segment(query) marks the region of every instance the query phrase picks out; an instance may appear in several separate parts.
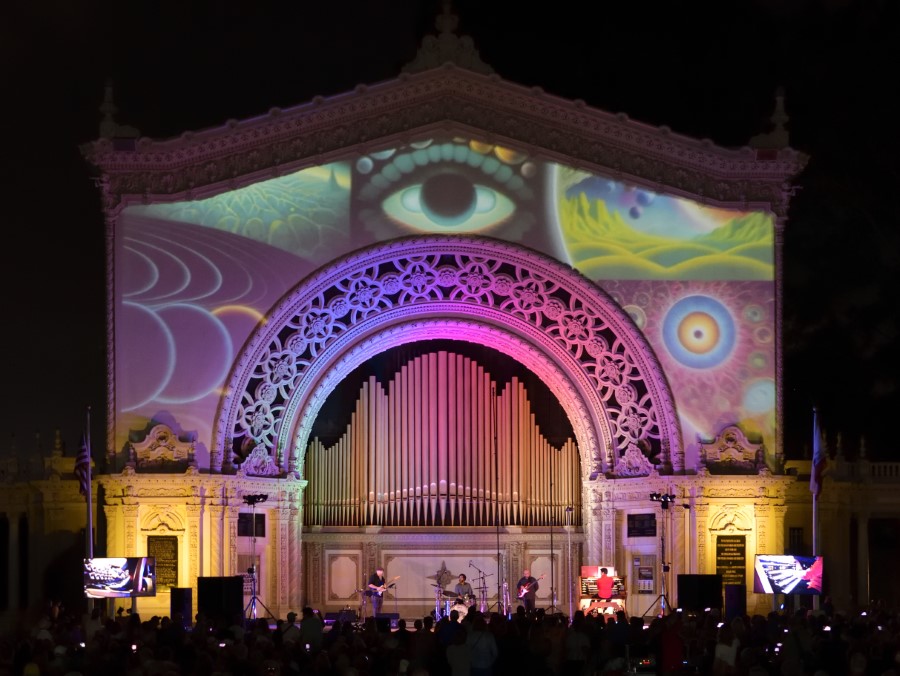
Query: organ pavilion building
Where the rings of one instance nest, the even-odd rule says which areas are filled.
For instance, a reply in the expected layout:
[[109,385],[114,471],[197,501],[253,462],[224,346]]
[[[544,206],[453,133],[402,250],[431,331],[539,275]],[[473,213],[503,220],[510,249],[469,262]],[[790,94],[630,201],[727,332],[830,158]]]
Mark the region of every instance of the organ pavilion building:
[[[94,440],[94,520],[99,554],[155,557],[157,594],[135,602],[141,614],[169,614],[174,593],[196,614],[207,584],[240,577],[239,611],[258,596],[258,612],[279,617],[308,604],[327,612],[359,609],[367,577],[380,565],[392,583],[382,609],[412,619],[439,607],[460,572],[468,575],[484,608],[504,607],[524,569],[541,578],[537,606],[568,613],[581,605],[592,567],[613,568],[629,615],[653,615],[709,587],[734,608],[766,613],[779,598],[753,592],[755,555],[813,554],[809,462],[786,462],[782,439],[782,247],[792,180],[806,164],[779,126],[740,150],[723,148],[508,82],[493,72],[445,13],[412,62],[394,79],[172,139],[135,138],[109,117],[84,153],[99,175],[108,242],[108,427],[105,442]],[[7,466],[3,530],[12,555],[6,567],[6,615],[47,595],[47,572],[62,556],[79,562],[86,516],[72,464],[57,445],[50,458]],[[868,520],[900,513],[891,468],[836,450],[819,503],[827,592],[844,607],[868,602]]]

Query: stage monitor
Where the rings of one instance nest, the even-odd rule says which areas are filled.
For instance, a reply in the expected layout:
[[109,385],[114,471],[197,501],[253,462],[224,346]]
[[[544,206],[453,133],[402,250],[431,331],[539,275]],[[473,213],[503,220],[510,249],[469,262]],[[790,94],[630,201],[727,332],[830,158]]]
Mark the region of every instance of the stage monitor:
[[155,557],[116,557],[114,558],[96,558],[84,560],[84,586],[86,598],[119,598],[156,596]]
[[757,554],[755,558],[754,573],[754,593],[773,593],[805,595],[820,595],[822,591],[823,560],[821,556],[769,555]]

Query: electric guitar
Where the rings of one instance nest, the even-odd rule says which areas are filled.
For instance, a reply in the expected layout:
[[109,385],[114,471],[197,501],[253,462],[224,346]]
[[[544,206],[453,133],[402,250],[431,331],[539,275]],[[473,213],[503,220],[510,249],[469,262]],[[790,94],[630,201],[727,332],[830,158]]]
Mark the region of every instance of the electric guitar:
[[537,582],[545,577],[545,574],[542,575],[534,580],[534,581],[521,586],[519,589],[517,596],[520,599],[524,598],[532,589]]
[[402,576],[396,576],[387,582],[383,585],[373,588],[369,587],[370,592],[373,594],[381,595],[389,588],[393,586],[394,582]]

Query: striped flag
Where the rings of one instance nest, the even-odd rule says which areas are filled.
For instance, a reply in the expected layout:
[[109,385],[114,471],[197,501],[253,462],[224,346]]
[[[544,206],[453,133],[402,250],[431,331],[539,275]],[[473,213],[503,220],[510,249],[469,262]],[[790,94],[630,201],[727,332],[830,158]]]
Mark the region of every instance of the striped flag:
[[821,492],[823,479],[823,475],[827,462],[824,437],[824,433],[820,430],[818,422],[816,409],[813,409],[813,450],[812,465],[810,477],[810,490],[814,496],[818,497]]
[[74,469],[74,473],[79,482],[79,487],[81,495],[87,497],[90,491],[91,485],[91,456],[87,434],[82,437],[82,444],[75,463]]

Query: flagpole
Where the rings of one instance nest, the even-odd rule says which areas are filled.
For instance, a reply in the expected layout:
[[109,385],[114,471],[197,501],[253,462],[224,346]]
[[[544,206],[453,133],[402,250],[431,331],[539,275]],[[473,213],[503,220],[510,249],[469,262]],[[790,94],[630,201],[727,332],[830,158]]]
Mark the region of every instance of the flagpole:
[[[812,493],[812,498],[813,502],[812,509],[812,552],[813,556],[817,555],[818,549],[818,498],[819,490],[818,481],[816,486]],[[817,418],[817,410],[813,406],[813,455],[812,460],[811,471],[814,476],[817,470],[816,464],[819,460],[817,453],[819,446],[819,434]]]
[[87,407],[86,418],[85,443],[87,455],[87,460],[85,490],[87,516],[86,539],[86,554],[88,559],[93,559],[93,527],[92,494],[91,459],[92,455],[91,448],[91,438],[90,433],[91,425],[90,406]]
[[[819,427],[816,407],[813,407],[813,452],[812,457],[810,486],[812,494],[812,538],[813,556],[819,556],[819,545],[818,500],[822,485],[825,459],[821,433]],[[818,610],[820,606],[820,600],[817,594],[812,601],[814,610]]]

